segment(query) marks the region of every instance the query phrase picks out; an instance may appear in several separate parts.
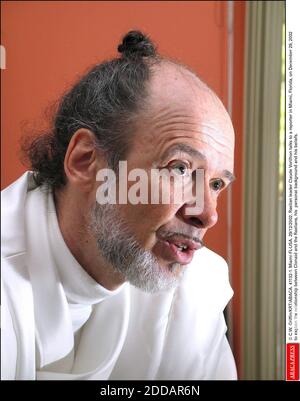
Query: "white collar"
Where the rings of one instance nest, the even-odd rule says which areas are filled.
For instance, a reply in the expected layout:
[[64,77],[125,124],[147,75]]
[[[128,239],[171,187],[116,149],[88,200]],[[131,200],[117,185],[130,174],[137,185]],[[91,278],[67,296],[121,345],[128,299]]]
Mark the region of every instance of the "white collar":
[[[34,312],[36,324],[36,341],[39,359],[38,364],[40,368],[53,362],[61,359],[70,353],[74,346],[74,338],[72,322],[67,298],[60,274],[56,267],[56,262],[49,241],[48,220],[47,222],[48,210],[48,191],[42,187],[27,193],[25,208],[25,236],[27,240],[27,252],[26,256],[33,293],[35,307]],[[98,301],[100,291],[103,297],[107,297],[110,292],[106,292],[107,290],[98,287]],[[97,284],[93,283],[94,291],[97,291]],[[116,291],[122,294],[123,290]],[[95,300],[95,292],[92,299]],[[73,284],[72,290],[74,290],[74,282]],[[127,286],[127,282],[122,288]],[[82,274],[86,274],[83,270]],[[83,297],[82,293],[79,297]]]

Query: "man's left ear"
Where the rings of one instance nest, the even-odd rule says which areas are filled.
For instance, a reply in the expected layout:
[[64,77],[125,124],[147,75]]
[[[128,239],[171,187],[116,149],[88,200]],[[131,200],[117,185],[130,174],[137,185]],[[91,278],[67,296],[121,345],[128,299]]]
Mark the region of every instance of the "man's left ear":
[[81,128],[74,133],[68,146],[64,161],[64,169],[69,183],[81,188],[81,190],[90,192],[95,184],[95,180],[98,166],[97,154],[97,150],[95,146],[95,141],[96,139],[94,133],[87,129]]

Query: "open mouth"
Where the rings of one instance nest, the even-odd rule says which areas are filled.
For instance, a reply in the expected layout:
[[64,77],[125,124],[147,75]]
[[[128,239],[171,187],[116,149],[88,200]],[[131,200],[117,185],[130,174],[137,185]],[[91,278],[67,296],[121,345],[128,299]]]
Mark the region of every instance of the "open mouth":
[[171,244],[174,244],[180,251],[193,250],[195,251],[196,250],[201,248],[202,244],[201,242],[197,242],[193,240],[188,238],[182,237],[179,235],[173,235],[172,237],[164,239]]
[[187,251],[189,249],[187,245],[185,245],[173,244],[182,252]]
[[164,239],[160,239],[161,248],[161,252],[164,257],[169,260],[174,261],[181,264],[187,264],[191,262],[193,258],[194,252],[202,247],[201,243],[197,243],[191,240],[177,236],[173,236],[172,238]]

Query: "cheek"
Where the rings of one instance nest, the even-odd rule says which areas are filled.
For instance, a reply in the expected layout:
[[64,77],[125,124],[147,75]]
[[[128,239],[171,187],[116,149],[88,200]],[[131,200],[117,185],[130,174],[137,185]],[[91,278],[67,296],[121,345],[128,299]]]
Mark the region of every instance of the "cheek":
[[148,204],[150,205],[128,205],[128,214],[130,217],[130,221],[134,223],[136,226],[140,226],[142,229],[147,227],[148,230],[152,231],[156,231],[159,227],[167,222],[175,216],[178,209],[171,205],[167,205],[162,204],[154,205]]
[[127,224],[129,229],[135,236],[139,243],[147,249],[151,249],[154,245],[156,241],[156,231],[175,217],[177,210],[178,209],[171,205],[164,205],[162,204],[154,205],[148,204],[150,205],[124,205],[122,212],[123,217]]
[[[156,187],[157,183],[151,181],[151,172],[149,167],[143,171],[147,171],[146,191],[139,180],[132,181],[131,178],[127,183],[128,204],[124,205],[118,205],[121,215],[129,230],[135,237],[140,244],[146,249],[150,249],[156,244],[156,231],[164,225],[170,222],[175,217],[179,207],[178,205],[162,203],[162,191],[163,193],[162,181],[159,182],[158,187]],[[151,189],[155,194],[159,194],[158,200],[159,204],[151,203]],[[132,204],[130,200],[137,199],[141,200],[142,199],[148,203],[146,204]],[[170,190],[170,196],[169,201],[173,199],[173,193],[174,189],[171,183]],[[128,166],[128,171],[131,171],[130,166]]]

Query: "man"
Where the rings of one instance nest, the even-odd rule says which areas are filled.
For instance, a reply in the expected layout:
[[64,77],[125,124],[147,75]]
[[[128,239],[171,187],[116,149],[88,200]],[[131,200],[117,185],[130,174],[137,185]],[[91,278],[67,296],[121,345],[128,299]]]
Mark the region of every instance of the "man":
[[[52,132],[35,139],[26,149],[33,168],[2,193],[3,224],[2,359],[2,376],[7,379],[236,379],[236,372],[233,357],[225,335],[226,331],[223,310],[232,295],[226,262],[201,244],[207,230],[217,222],[217,197],[232,181],[234,136],[230,118],[217,96],[188,68],[158,55],[151,41],[140,32],[130,31],[118,48],[121,57],[96,66],[64,96],[57,111]],[[180,203],[174,201],[175,184],[170,184],[171,197],[169,203],[150,202],[119,202],[103,204],[98,201],[101,185],[98,174],[107,170],[120,173],[120,161],[125,162],[128,172],[138,169],[150,177],[153,169],[171,172],[173,176],[188,177],[193,186],[197,170],[205,171],[202,182],[203,207],[189,211],[195,202],[194,192]],[[125,187],[129,194],[135,184],[119,175],[115,182],[118,189]],[[157,187],[162,195],[166,189],[160,183]]]

